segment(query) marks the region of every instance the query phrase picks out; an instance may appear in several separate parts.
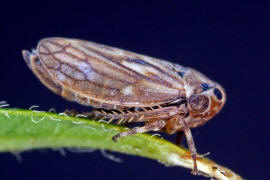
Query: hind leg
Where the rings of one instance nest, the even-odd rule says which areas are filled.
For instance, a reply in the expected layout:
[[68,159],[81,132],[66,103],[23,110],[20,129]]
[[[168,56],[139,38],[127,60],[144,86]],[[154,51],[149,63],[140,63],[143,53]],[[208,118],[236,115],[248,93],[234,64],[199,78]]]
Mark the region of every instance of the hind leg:
[[116,134],[118,135],[113,136],[112,140],[116,142],[118,138],[123,137],[124,137],[136,134],[141,133],[152,131],[158,131],[162,129],[165,125],[166,124],[165,121],[161,120],[157,121],[155,121],[148,123],[141,127],[136,127],[128,131],[123,132]]

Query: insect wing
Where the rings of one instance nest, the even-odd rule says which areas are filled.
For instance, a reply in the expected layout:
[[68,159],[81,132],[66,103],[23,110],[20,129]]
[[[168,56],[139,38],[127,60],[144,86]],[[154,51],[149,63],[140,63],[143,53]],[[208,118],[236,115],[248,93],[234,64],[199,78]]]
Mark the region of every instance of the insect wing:
[[170,102],[182,96],[185,96],[183,86],[182,79],[175,70],[181,66],[146,56],[133,53],[119,49],[90,42],[81,40],[60,38],[48,38],[40,41],[37,50],[41,62],[52,78],[54,82],[69,91],[82,97],[88,98],[98,102],[131,107],[151,106]]

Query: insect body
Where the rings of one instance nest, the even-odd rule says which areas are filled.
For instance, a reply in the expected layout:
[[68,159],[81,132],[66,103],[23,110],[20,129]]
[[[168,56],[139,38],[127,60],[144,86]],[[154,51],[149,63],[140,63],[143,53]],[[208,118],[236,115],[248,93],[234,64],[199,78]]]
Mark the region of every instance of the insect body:
[[117,141],[117,138],[143,132],[163,130],[170,134],[177,132],[184,132],[190,149],[194,164],[193,174],[198,174],[196,159],[196,151],[190,129],[203,124],[220,111],[224,104],[226,99],[224,90],[220,85],[212,81],[197,71],[182,66],[158,59],[87,41],[74,39],[58,38],[49,38],[41,40],[38,44],[37,50],[29,51],[23,51],[23,57],[30,68],[43,84],[55,93],[60,95],[70,101],[74,101],[87,106],[92,106],[97,109],[93,112],[95,116],[109,121],[118,120],[118,124],[134,122],[145,122],[145,125],[141,127],[136,127],[128,131],[120,133],[114,136],[113,140]]

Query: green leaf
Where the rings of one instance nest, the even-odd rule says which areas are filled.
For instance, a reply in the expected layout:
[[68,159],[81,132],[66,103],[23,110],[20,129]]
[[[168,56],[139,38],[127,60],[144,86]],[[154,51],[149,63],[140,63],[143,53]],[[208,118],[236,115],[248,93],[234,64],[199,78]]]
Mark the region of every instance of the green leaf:
[[[189,152],[184,148],[180,146],[177,146],[168,141],[149,134],[140,134],[122,138],[119,139],[117,143],[112,141],[112,137],[119,132],[126,131],[127,128],[114,125],[103,122],[95,121],[84,118],[74,117],[69,117],[64,114],[59,114],[37,111],[14,109],[0,109],[0,152],[15,152],[33,149],[48,148],[86,148],[107,150],[151,158],[168,165],[180,166],[191,169],[194,167]],[[197,159],[199,171],[208,176],[218,179],[242,179],[242,178],[230,170],[217,164],[210,160],[199,156]]]

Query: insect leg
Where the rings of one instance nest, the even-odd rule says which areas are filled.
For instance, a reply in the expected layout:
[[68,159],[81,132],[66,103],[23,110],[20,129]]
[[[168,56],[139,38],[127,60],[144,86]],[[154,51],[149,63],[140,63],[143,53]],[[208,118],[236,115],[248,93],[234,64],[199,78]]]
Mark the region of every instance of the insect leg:
[[160,120],[159,121],[155,121],[148,123],[141,127],[136,127],[128,131],[123,132],[116,134],[118,135],[113,136],[112,140],[116,142],[118,138],[123,137],[130,136],[128,135],[133,135],[138,133],[142,133],[152,131],[158,131],[164,127],[166,123],[164,122],[166,121]]
[[185,118],[181,117],[179,119],[179,124],[183,127],[187,142],[191,155],[194,164],[193,169],[191,173],[195,175],[199,175],[198,168],[197,170],[196,154],[196,150],[193,138],[189,127],[185,120]]

